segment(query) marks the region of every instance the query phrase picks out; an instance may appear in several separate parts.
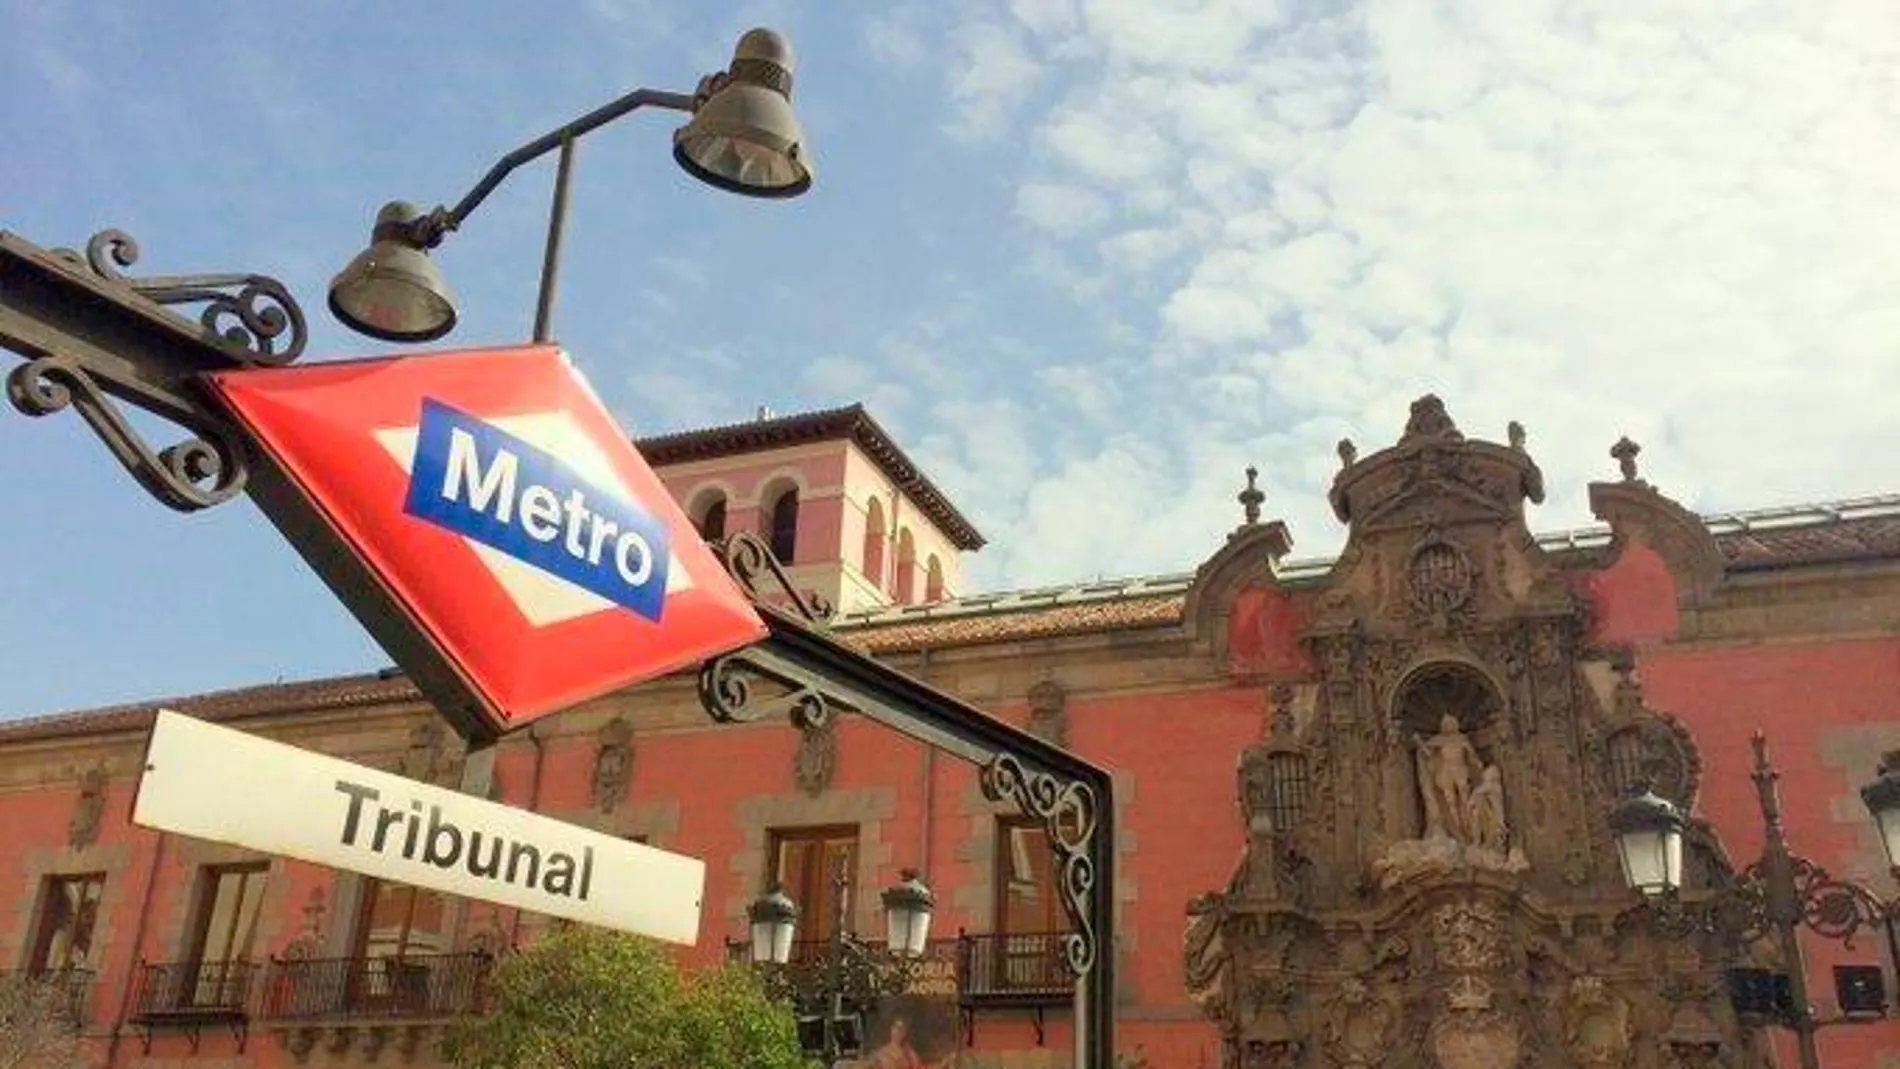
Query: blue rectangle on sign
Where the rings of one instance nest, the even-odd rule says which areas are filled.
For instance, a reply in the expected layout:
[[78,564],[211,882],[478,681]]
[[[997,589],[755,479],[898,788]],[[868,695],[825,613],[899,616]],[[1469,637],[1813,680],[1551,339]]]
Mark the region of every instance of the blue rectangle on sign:
[[668,531],[659,520],[627,501],[624,495],[605,491],[586,480],[556,457],[486,422],[433,400],[425,398],[404,512],[495,549],[657,622],[663,612],[670,556]]

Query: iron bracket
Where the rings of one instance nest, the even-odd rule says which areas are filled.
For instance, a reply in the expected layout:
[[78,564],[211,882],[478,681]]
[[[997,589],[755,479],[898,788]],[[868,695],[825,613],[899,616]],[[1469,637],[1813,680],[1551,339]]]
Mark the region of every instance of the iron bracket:
[[[128,233],[109,229],[92,236],[84,251],[41,248],[10,233],[0,232],[0,345],[25,359],[6,376],[7,399],[19,412],[36,417],[74,408],[117,460],[150,494],[172,509],[189,512],[221,504],[244,491],[249,463],[245,438],[207,396],[197,379],[209,371],[286,365],[302,355],[309,333],[300,307],[283,283],[262,275],[224,274],[130,278],[121,272],[138,260],[138,244]],[[156,449],[132,426],[121,404],[145,411],[183,429],[188,435],[176,444]],[[202,305],[195,322],[169,310],[178,305]]]
[[825,631],[824,615],[795,589],[756,535],[740,532],[713,547],[769,627],[765,640],[704,663],[699,674],[699,695],[703,710],[720,723],[748,722],[785,712],[801,727],[844,709],[978,766],[984,795],[992,801],[1012,800],[1024,814],[1037,818],[1049,835],[1060,875],[1058,893],[1074,927],[1062,945],[1065,964],[1083,982],[1077,1001],[1077,1030],[1085,1035],[1093,1069],[1113,1066],[1114,994],[1113,913],[1114,819],[1112,778],[1107,771],[849,647]]

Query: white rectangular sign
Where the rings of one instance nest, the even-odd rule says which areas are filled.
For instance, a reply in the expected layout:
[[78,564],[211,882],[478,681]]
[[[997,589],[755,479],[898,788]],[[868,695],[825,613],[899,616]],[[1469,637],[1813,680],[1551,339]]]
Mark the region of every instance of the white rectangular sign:
[[160,711],[153,726],[145,767],[134,804],[134,824],[229,844],[417,886],[690,945],[696,941],[705,877],[705,862],[219,726],[171,711]]

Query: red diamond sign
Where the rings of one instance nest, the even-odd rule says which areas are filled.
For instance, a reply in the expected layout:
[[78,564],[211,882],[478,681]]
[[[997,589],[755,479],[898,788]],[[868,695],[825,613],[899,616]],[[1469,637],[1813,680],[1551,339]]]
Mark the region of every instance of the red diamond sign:
[[[429,696],[440,706],[474,707],[483,723],[460,725],[472,736],[497,736],[547,714],[758,640],[766,634],[762,622],[591,389],[558,348],[544,345],[220,373],[210,377],[214,389],[268,457],[270,471],[316,515],[425,642],[418,683],[456,680],[458,694]],[[337,582],[338,562],[298,546],[347,600],[353,577]],[[374,620],[351,603],[389,647],[387,611]],[[272,493],[252,492],[280,526],[291,527],[272,505]]]

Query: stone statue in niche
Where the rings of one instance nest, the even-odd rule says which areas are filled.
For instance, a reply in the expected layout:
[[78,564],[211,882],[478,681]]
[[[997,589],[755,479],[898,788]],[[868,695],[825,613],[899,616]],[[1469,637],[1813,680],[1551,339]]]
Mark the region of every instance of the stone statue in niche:
[[1496,765],[1485,765],[1479,784],[1470,795],[1467,821],[1468,843],[1481,849],[1502,853],[1508,848],[1508,828],[1504,815],[1501,774]]
[[1421,838],[1390,843],[1372,863],[1373,874],[1386,889],[1422,873],[1455,871],[1466,867],[1515,873],[1529,868],[1521,847],[1511,843],[1501,772],[1495,764],[1485,762],[1454,716],[1448,713],[1441,718],[1439,731],[1430,737],[1415,738],[1414,762],[1424,825]]
[[1447,837],[1461,841],[1471,841],[1467,823],[1471,809],[1473,773],[1484,768],[1476,750],[1462,731],[1456,717],[1447,713],[1442,719],[1438,734],[1415,740],[1419,783],[1425,818],[1425,840]]

